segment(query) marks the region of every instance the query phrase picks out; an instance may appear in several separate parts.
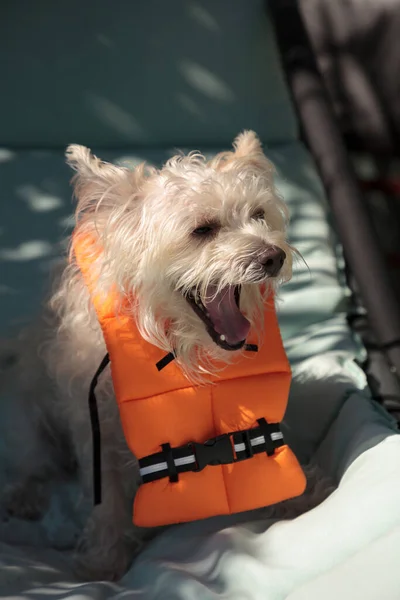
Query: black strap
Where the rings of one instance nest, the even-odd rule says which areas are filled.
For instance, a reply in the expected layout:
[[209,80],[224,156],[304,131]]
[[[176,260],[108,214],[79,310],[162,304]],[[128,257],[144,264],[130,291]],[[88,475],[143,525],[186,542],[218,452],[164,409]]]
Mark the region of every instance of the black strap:
[[160,371],[173,361],[175,358],[175,354],[172,352],[170,352],[157,362],[156,365],[157,370]]
[[264,419],[259,419],[258,427],[217,436],[208,440],[202,444],[193,442],[176,448],[171,448],[169,444],[163,444],[160,452],[139,459],[139,465],[142,482],[147,483],[167,477],[172,481],[178,481],[179,474],[190,471],[195,472],[203,470],[206,466],[229,464],[249,459],[255,455],[266,452],[269,457],[274,453],[276,448],[281,447],[285,443],[278,423],[269,423]]
[[93,484],[94,504],[97,505],[101,503],[101,434],[98,410],[95,392],[99,377],[110,362],[109,354],[107,353],[102,360],[90,384],[88,400],[91,424],[92,435],[93,469]]
[[258,352],[258,346],[255,344],[246,344],[245,347],[245,351],[252,352]]
[[174,483],[178,481],[178,475],[175,464],[173,456],[171,447],[169,443],[164,443],[166,444],[162,444],[163,454],[165,458],[167,464],[167,468],[170,482]]
[[[242,443],[244,444],[244,448],[243,452],[247,453],[246,454],[246,458],[252,458],[254,454],[254,451],[251,442],[250,430],[246,430],[237,435],[236,438],[236,443]],[[242,437],[241,442],[240,439],[240,434]],[[235,437],[234,435],[234,439],[235,441]]]
[[270,427],[268,423],[265,419],[266,418],[261,418],[256,421],[259,423],[260,430],[265,439],[265,450],[268,456],[272,456],[274,454],[275,448],[271,437],[269,433],[270,429]]

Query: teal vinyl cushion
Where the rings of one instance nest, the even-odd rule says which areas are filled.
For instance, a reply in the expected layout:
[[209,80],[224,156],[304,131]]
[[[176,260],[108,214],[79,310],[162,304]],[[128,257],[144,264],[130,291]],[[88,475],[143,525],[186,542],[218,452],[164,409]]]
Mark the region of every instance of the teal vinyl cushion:
[[263,0],[183,0],[117,1],[94,0],[59,2],[43,1],[23,4],[7,2],[0,7],[0,145],[27,148],[62,147],[72,142],[108,148],[137,147],[195,146],[208,144],[213,147],[225,145],[243,128],[254,128],[263,140],[277,143],[295,138],[296,128]]

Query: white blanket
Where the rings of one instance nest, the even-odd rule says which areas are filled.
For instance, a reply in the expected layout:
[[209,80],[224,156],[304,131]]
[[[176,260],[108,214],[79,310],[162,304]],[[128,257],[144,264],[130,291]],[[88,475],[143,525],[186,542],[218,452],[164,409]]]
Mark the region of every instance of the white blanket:
[[[389,415],[369,399],[361,371],[343,360],[340,354],[333,353],[307,361],[295,371],[290,404],[285,423],[286,435],[293,446],[306,456],[310,447],[323,470],[340,482],[337,490],[319,507],[290,522],[251,521],[249,515],[212,519],[171,528],[154,540],[139,557],[118,586],[106,583],[80,584],[73,578],[69,552],[81,527],[77,489],[74,483],[56,488],[50,510],[40,523],[30,523],[9,519],[0,523],[0,539],[13,542],[0,546],[0,597],[45,600],[68,598],[132,597],[140,599],[210,600],[220,595],[231,600],[284,600],[311,600],[319,598],[399,599],[400,571],[393,570],[382,582],[380,576],[400,553],[400,438]],[[294,431],[310,432],[310,438],[295,439]],[[314,420],[312,427],[305,427],[311,414]],[[59,547],[49,551],[49,544]]]
[[47,600],[64,598],[117,598],[131,596],[137,599],[187,599],[210,600],[222,595],[228,599],[271,600],[352,599],[399,599],[400,573],[397,568],[400,552],[400,437],[394,434],[358,457],[346,472],[337,490],[318,508],[290,522],[245,524],[218,529],[217,523],[202,528],[198,523],[176,528],[160,537],[140,557],[118,586],[106,583],[81,584],[74,582],[69,566],[68,555],[49,550],[17,549],[3,544],[0,551],[0,588],[2,597]]

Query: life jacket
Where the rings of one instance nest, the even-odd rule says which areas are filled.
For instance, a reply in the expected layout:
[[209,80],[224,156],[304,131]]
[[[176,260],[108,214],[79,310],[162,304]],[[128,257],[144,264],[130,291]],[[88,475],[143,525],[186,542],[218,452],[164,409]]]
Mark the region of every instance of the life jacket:
[[[137,526],[150,527],[190,521],[245,511],[267,506],[301,494],[305,488],[305,476],[295,456],[283,440],[279,425],[285,413],[291,379],[290,367],[282,343],[273,298],[268,301],[264,314],[265,341],[259,349],[251,339],[243,356],[212,378],[210,383],[197,385],[187,379],[171,355],[166,356],[164,351],[144,340],[140,334],[133,318],[123,313],[116,315],[113,293],[106,298],[90,294],[101,326],[109,355],[114,389],[127,444],[138,460],[142,482],[134,499],[133,520]],[[89,236],[75,236],[73,246],[77,263],[89,288],[92,292],[97,275],[93,267],[96,243]]]

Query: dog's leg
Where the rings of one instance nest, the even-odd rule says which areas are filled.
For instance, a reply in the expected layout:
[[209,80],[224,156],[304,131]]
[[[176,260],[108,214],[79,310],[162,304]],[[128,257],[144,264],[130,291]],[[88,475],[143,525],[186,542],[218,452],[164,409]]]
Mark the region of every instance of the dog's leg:
[[49,502],[49,492],[47,482],[42,472],[39,476],[26,476],[19,479],[13,483],[6,484],[1,493],[0,505],[4,512],[3,519],[7,519],[8,516],[15,517],[27,520],[39,520],[44,514]]
[[47,433],[49,429],[49,407],[54,405],[54,394],[43,374],[43,367],[36,354],[36,347],[27,344],[25,349],[22,344],[17,347],[17,357],[13,364],[4,366],[1,376],[1,402],[0,435],[4,451],[0,487],[0,506],[4,517],[11,516],[32,520],[38,519],[45,511],[49,498],[48,482],[60,467],[56,464],[59,453],[58,442],[62,435],[53,434],[53,441]]
[[103,490],[101,504],[93,508],[88,519],[83,533],[78,542],[75,555],[75,569],[78,576],[85,580],[104,580],[117,581],[123,576],[130,566],[139,547],[139,541],[131,534],[132,526],[131,510],[128,509],[118,471],[103,471]]
[[110,395],[98,395],[101,423],[101,471],[102,495],[100,504],[93,507],[93,468],[90,421],[88,415],[79,425],[75,422],[72,432],[82,486],[90,512],[82,535],[77,545],[75,560],[75,565],[78,576],[84,579],[104,579],[116,581],[126,572],[140,547],[141,532],[132,525],[132,510],[134,494],[137,487],[138,471],[136,461],[126,446],[119,419],[118,409],[114,397]]

